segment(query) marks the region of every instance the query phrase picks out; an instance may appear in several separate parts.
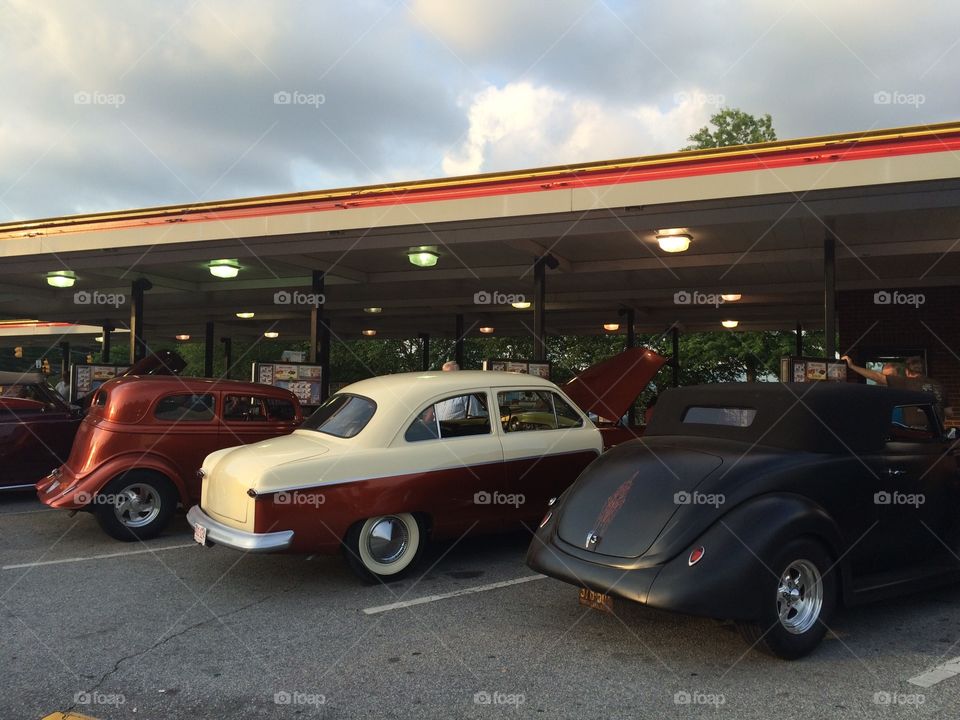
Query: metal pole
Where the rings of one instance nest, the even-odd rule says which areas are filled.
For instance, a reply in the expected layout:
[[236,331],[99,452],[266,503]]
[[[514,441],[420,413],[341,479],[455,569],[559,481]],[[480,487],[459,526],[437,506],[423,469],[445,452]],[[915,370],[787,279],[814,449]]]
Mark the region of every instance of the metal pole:
[[131,291],[130,340],[129,361],[131,365],[145,357],[147,353],[147,348],[144,335],[144,293],[153,287],[151,282],[145,278],[138,278],[132,282]]
[[796,323],[795,336],[795,357],[802,357],[804,352],[803,329],[802,325],[799,321]]
[[204,377],[210,378],[213,377],[214,351],[214,321],[207,321],[205,325],[205,338],[204,361]]
[[635,310],[632,308],[622,308],[620,313],[624,318],[626,326],[626,332],[625,349],[629,349],[636,346],[635,322]]
[[70,343],[65,341],[58,343],[61,351],[61,377],[69,373],[70,363]]
[[321,388],[320,390],[321,402],[326,401],[330,393],[330,358],[331,328],[329,320],[324,317],[321,320],[319,358],[319,363],[321,367]]
[[232,339],[229,337],[223,337],[219,339],[223,345],[224,349],[225,371],[224,376],[229,378],[232,367]]
[[835,237],[832,220],[828,225],[827,233],[824,238],[824,323],[825,349],[827,358],[833,359],[836,352],[836,264],[835,253]]
[[545,330],[546,324],[545,292],[546,286],[546,264],[543,258],[536,258],[534,262],[534,316],[533,339],[533,361],[542,362],[546,360]]
[[675,326],[671,329],[672,339],[672,383],[673,387],[679,387],[680,356],[679,351],[679,329]]
[[[323,332],[323,323],[324,317],[323,304],[318,304],[311,307],[310,316],[310,346],[308,356],[309,363],[318,363],[318,346],[322,342]],[[325,276],[323,271],[312,270],[312,293],[322,295],[325,293]]]
[[111,345],[111,332],[116,328],[110,323],[106,321],[102,323],[101,362],[106,363],[110,363]]
[[458,313],[455,317],[455,340],[454,359],[458,366],[462,369],[464,368],[464,316]]
[[419,333],[419,338],[421,342],[421,370],[426,371],[430,369],[430,337],[429,333]]

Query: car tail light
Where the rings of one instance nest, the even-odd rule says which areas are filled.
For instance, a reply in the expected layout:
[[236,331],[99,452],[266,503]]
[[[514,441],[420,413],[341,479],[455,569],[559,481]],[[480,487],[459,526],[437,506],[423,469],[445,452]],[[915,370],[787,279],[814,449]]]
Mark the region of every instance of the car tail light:
[[539,525],[539,528],[543,528],[549,521],[552,515],[552,511],[548,511],[545,515],[541,521]]
[[705,553],[705,548],[702,546],[698,546],[692,550],[689,556],[688,561],[688,566],[693,566],[701,560]]

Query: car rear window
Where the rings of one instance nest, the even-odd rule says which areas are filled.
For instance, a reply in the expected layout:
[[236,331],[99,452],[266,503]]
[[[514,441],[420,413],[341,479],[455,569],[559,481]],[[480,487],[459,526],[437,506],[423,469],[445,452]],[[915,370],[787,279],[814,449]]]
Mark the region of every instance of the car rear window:
[[205,422],[214,420],[215,399],[212,394],[188,394],[170,395],[159,400],[154,411],[154,417],[160,421],[181,422]]
[[302,424],[301,428],[320,432],[342,438],[352,438],[364,429],[376,411],[377,405],[372,399],[357,395],[338,393],[327,400]]
[[737,407],[714,407],[692,406],[687,408],[683,415],[682,422],[688,424],[703,424],[745,428],[751,426],[756,415],[756,409]]
[[296,409],[292,401],[274,398],[267,398],[266,401],[270,418],[274,420],[294,420],[296,417]]

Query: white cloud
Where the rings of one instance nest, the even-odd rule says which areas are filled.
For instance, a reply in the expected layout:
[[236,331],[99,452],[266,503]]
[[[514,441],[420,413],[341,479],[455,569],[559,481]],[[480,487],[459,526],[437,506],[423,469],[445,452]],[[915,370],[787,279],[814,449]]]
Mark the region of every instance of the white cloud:
[[500,87],[490,86],[469,99],[469,130],[464,143],[444,155],[443,170],[450,176],[506,169],[561,164],[674,151],[684,145],[688,136],[706,123],[715,108],[702,102],[705,95],[695,88],[678,95],[667,109],[650,104],[620,105],[583,99],[547,86],[536,86],[528,82],[517,82]]

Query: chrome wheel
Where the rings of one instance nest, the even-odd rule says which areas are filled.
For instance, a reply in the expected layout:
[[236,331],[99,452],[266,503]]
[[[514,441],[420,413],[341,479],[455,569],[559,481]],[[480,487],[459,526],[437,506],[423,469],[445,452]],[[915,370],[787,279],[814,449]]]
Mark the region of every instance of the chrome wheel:
[[386,516],[376,520],[369,530],[366,541],[368,550],[371,557],[375,562],[386,565],[393,563],[403,556],[407,549],[409,541],[409,532],[405,523],[399,518],[392,516]]
[[160,513],[162,503],[160,495],[156,488],[146,483],[136,483],[125,487],[116,496],[113,506],[115,516],[122,525],[129,528],[140,528],[148,525],[156,519]]
[[802,559],[791,562],[781,576],[776,597],[778,618],[781,624],[788,632],[799,635],[804,633],[814,626],[819,618],[823,601],[823,586],[820,572],[812,562]]

